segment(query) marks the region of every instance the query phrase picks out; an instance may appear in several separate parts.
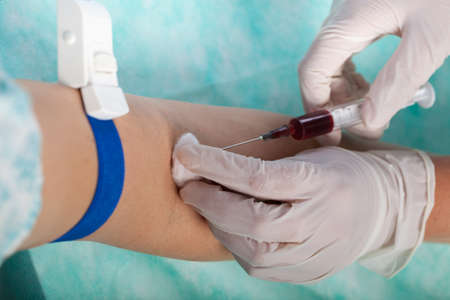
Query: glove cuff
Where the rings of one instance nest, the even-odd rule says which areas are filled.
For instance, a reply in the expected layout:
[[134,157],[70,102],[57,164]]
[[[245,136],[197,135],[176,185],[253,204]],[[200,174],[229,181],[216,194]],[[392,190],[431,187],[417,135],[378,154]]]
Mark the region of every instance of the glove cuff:
[[381,247],[372,250],[365,254],[359,259],[359,263],[370,270],[386,277],[392,277],[402,270],[408,263],[417,249],[423,241],[424,237],[426,223],[434,204],[435,182],[435,175],[433,162],[427,154],[421,151],[415,150],[413,151],[391,151],[387,152],[379,151],[374,151],[373,154],[380,156],[384,159],[398,166],[402,175],[402,179],[404,187],[401,193],[400,202],[397,206],[397,211],[391,216],[394,218],[391,233]]

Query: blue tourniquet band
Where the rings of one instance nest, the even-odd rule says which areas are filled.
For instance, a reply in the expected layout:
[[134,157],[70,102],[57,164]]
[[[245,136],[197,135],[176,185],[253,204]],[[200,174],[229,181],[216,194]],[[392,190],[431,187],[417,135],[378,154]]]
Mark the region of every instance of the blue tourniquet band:
[[82,218],[75,226],[62,236],[53,242],[58,242],[76,240],[87,236],[91,234],[101,227],[108,219],[111,216],[117,205],[121,196],[124,182],[125,173],[124,156],[121,141],[113,120],[100,120],[87,116],[94,134],[97,148],[98,160],[98,176],[97,185],[94,197],[88,209]]

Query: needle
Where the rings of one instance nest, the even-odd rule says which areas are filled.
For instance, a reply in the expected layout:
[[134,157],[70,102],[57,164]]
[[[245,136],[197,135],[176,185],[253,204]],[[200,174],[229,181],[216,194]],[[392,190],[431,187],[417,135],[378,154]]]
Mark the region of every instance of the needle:
[[264,139],[263,138],[262,134],[261,136],[256,137],[245,141],[228,146],[227,146],[221,149],[224,150],[225,150],[239,146],[249,143],[254,142],[260,140]]

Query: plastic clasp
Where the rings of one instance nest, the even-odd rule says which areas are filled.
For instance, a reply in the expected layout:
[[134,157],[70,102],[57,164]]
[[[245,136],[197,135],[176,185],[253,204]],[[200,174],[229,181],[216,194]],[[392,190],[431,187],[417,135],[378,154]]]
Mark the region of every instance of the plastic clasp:
[[107,120],[123,116],[129,112],[129,108],[122,90],[119,86],[117,76],[118,66],[113,52],[112,25],[111,18],[107,10],[97,2],[89,0],[58,0],[58,73],[59,81],[68,86],[81,89],[85,110],[89,116],[102,120]]

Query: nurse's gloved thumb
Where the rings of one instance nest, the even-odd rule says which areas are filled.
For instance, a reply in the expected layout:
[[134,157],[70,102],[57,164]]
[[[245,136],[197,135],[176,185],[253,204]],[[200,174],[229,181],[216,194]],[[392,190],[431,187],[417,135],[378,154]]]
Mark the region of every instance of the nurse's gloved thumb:
[[315,139],[323,146],[335,146],[339,145],[340,142],[342,137],[342,133],[341,130],[336,130],[326,135],[320,136]]
[[384,127],[398,111],[408,106],[422,85],[427,82],[436,69],[442,65],[448,53],[439,47],[433,48],[428,42],[433,39],[422,36],[426,33],[423,28],[415,28],[411,27],[402,34],[402,39],[396,51],[378,74],[367,95],[367,100],[362,106],[361,116],[366,127],[370,130],[375,130]]
[[391,117],[392,117],[390,113],[385,112],[381,112],[381,111],[377,109],[377,104],[373,102],[370,98],[367,98],[361,108],[361,116],[364,126],[367,131],[377,131],[382,128],[386,127],[386,124],[388,124]]
[[388,129],[390,124],[389,115],[387,119],[385,115],[377,111],[375,105],[370,99],[366,99],[366,100],[361,109],[362,124],[359,124],[348,129],[350,132],[364,138],[369,139],[379,139],[383,135],[384,131]]

